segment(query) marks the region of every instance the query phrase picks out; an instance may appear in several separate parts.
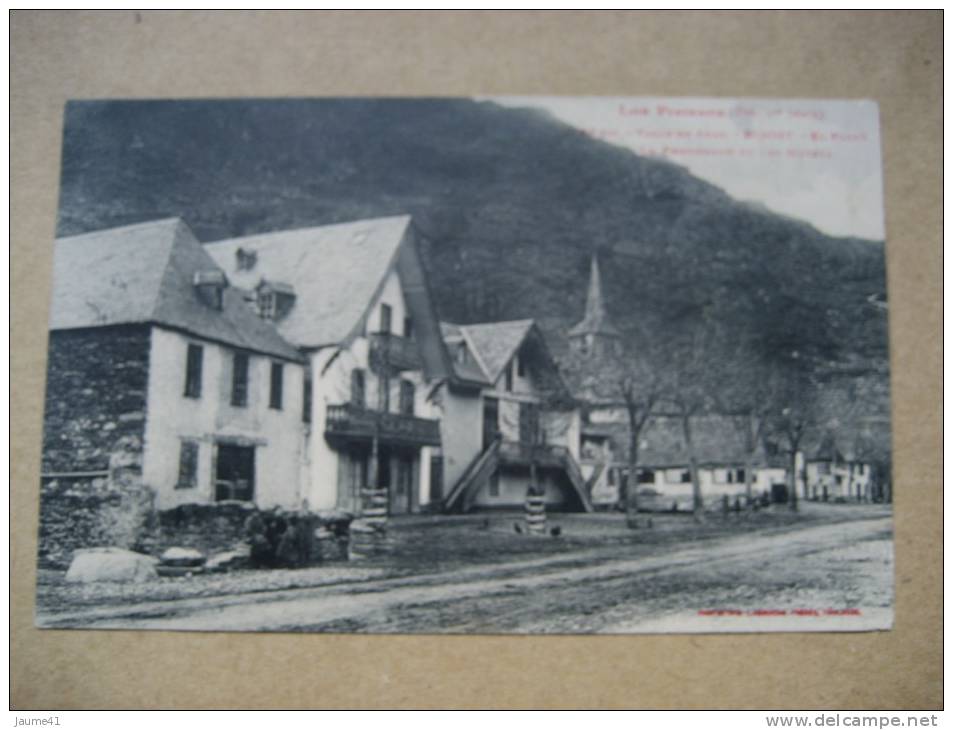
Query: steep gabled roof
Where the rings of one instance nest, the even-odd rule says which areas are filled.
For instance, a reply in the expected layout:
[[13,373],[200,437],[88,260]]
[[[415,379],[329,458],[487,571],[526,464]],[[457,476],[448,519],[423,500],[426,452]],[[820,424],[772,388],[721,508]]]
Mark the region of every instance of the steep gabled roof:
[[533,319],[462,325],[459,326],[460,331],[478,362],[489,383],[495,383],[508,363],[516,353],[526,338],[534,324]]
[[[448,350],[456,380],[481,386],[491,385],[487,375],[475,357],[470,345],[465,340],[460,326],[452,323],[441,322],[440,327],[442,336]],[[457,355],[458,349],[462,344],[467,350],[467,357],[462,360]]]
[[[410,216],[398,216],[255,235],[206,243],[206,250],[237,286],[252,290],[264,279],[289,285],[294,289],[296,301],[290,312],[277,325],[279,333],[303,349],[342,343],[349,336],[360,321],[387,274],[396,264],[399,249],[410,224]],[[239,264],[238,251],[254,255],[255,264],[243,269]]]
[[569,330],[568,335],[571,337],[589,334],[600,334],[605,336],[620,337],[621,333],[612,323],[607,312],[602,291],[601,278],[597,258],[593,255],[590,268],[590,278],[584,317],[581,321]]
[[480,385],[493,385],[516,354],[522,349],[534,371],[537,385],[546,392],[552,403],[571,404],[571,394],[559,368],[546,344],[545,337],[532,319],[518,320],[461,325],[442,322],[441,329],[444,341],[451,353],[459,343],[465,343],[471,357],[462,362],[456,357],[451,358],[456,379]]
[[298,360],[301,356],[271,325],[253,314],[244,301],[241,292],[229,287],[224,290],[222,310],[213,309],[201,301],[193,285],[195,272],[219,270],[182,220],[172,218],[57,239],[55,245],[50,330],[58,330],[140,323],[152,323],[184,331],[220,343],[288,359]]

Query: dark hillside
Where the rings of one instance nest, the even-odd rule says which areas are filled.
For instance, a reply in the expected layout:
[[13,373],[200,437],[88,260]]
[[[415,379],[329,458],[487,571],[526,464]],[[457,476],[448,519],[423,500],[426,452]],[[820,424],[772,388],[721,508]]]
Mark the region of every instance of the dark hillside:
[[565,330],[582,315],[590,253],[599,251],[610,309],[620,328],[630,331],[640,322],[667,327],[705,312],[736,330],[758,333],[770,357],[781,356],[825,373],[850,368],[883,372],[886,361],[886,317],[867,298],[884,292],[884,250],[881,242],[829,238],[806,224],[737,201],[679,167],[597,141],[540,112],[465,100],[342,100],[310,100],[78,103],[67,108],[59,232],[63,235],[172,215],[184,218],[201,240],[410,212],[425,242],[425,257],[442,317],[460,322],[536,317],[558,353]]

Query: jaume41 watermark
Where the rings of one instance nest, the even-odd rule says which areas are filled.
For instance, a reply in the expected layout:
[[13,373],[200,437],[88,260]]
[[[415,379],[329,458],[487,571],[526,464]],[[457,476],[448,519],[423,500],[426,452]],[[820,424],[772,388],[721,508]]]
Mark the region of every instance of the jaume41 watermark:
[[56,715],[50,715],[52,716],[38,717],[14,717],[14,727],[33,726],[60,726],[60,717]]
[[770,715],[765,717],[767,727],[847,727],[854,728],[861,727],[882,729],[892,727],[938,727],[937,715],[910,715],[906,716],[896,715],[863,715],[832,713],[822,713],[815,716],[806,715],[800,716],[790,716]]

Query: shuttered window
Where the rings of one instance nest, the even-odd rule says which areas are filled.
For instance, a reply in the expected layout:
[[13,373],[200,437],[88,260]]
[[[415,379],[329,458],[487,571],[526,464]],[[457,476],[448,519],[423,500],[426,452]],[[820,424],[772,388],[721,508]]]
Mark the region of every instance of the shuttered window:
[[247,406],[248,400],[248,390],[249,358],[247,354],[243,353],[235,353],[233,360],[232,379],[231,405],[238,407],[242,407]]
[[401,380],[400,385],[400,413],[406,415],[414,415],[414,407],[415,389],[414,384],[406,380]]
[[362,408],[366,407],[365,381],[365,372],[361,369],[355,369],[351,371],[351,403],[358,408]]
[[180,445],[179,471],[178,480],[176,484],[176,489],[194,488],[197,483],[199,445],[197,441],[183,440]]
[[274,362],[271,364],[270,385],[270,395],[269,404],[270,408],[280,410],[282,409],[283,391],[283,364]]
[[184,395],[190,398],[200,398],[201,395],[202,383],[203,350],[202,346],[194,344],[189,344],[187,351],[186,374],[186,379]]

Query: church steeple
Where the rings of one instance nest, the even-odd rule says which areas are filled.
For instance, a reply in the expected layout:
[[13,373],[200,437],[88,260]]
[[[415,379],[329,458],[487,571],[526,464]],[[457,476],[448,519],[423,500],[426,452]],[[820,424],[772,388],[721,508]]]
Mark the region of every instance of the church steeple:
[[589,285],[584,316],[582,320],[568,331],[568,336],[571,344],[581,352],[592,355],[603,354],[617,354],[621,337],[621,333],[612,323],[607,312],[602,292],[601,277],[597,257],[594,253],[591,260]]

